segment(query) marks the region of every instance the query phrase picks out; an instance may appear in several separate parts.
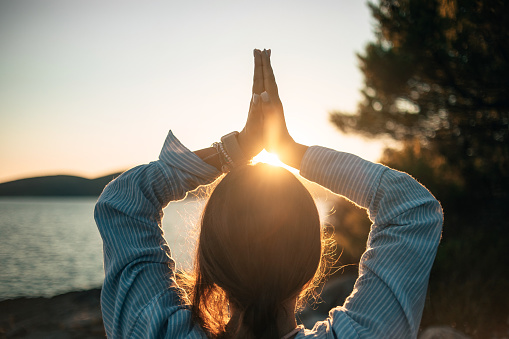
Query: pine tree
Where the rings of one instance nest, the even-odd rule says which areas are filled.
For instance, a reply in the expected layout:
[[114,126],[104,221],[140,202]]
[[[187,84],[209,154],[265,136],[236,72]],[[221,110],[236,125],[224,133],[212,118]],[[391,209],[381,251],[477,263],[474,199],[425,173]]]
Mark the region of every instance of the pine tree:
[[364,99],[355,115],[337,111],[331,114],[331,121],[342,131],[348,133],[359,133],[371,137],[388,135],[397,140],[406,142],[416,138],[421,146],[434,151],[451,165],[466,182],[468,189],[482,199],[509,195],[509,3],[502,0],[381,0],[378,5],[370,4],[371,10],[377,23],[376,41],[368,44],[363,55],[358,55],[365,78]]

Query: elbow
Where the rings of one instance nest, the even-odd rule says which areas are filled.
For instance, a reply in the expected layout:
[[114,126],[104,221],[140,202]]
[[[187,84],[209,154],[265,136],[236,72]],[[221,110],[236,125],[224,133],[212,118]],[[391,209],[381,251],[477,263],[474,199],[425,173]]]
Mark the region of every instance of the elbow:
[[442,232],[444,219],[444,213],[440,202],[433,197],[426,205],[427,209],[427,221],[426,223],[429,231],[429,240],[434,243],[436,248],[440,242],[442,236]]
[[429,226],[440,230],[440,234],[443,225],[444,217],[444,212],[440,202],[434,197],[432,193],[423,186],[422,185],[421,196],[418,200],[418,207],[422,212],[426,216],[423,218]]
[[102,236],[102,230],[106,225],[111,217],[113,213],[117,208],[116,207],[117,204],[115,199],[118,195],[115,180],[107,185],[99,197],[94,207],[94,219],[99,230]]
[[105,191],[103,191],[103,192],[98,199],[94,207],[94,218],[98,227],[100,227],[101,221],[104,217],[108,208],[109,202],[105,193]]
[[94,217],[102,214],[115,199],[116,196],[122,195],[119,188],[119,178],[115,178],[115,179],[109,182],[105,187],[99,197],[95,205],[94,212]]
[[104,200],[101,200],[101,196],[98,201],[96,203],[94,209],[94,218],[97,224],[102,217],[104,214],[105,208],[107,204]]
[[431,213],[430,213],[433,220],[433,224],[440,228],[441,229],[443,225],[444,218],[444,214],[443,209],[439,201],[433,197],[433,199],[431,205]]
[[94,208],[94,219],[100,233],[104,240],[103,233],[103,228],[105,228],[107,217],[108,212],[109,204],[107,201],[99,199],[96,204]]

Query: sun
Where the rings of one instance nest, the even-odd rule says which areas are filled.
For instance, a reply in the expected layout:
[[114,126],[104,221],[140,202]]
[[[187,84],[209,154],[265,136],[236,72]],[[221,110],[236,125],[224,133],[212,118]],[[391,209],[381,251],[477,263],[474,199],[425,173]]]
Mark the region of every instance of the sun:
[[282,162],[281,161],[276,154],[270,153],[265,150],[262,150],[261,152],[252,159],[252,163],[255,164],[260,162],[269,164],[270,165],[275,166],[282,167],[293,172],[298,172],[297,170],[289,166],[288,166]]
[[261,152],[252,159],[253,164],[260,162],[266,163],[275,166],[283,167],[284,163],[280,161],[279,157],[275,154],[267,152],[266,150],[262,150]]

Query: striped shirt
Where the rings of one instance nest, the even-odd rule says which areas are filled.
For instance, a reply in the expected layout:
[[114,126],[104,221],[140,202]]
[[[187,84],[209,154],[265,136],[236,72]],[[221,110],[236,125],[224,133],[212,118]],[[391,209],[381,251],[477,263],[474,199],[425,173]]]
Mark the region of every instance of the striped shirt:
[[[307,179],[317,183],[367,209],[372,223],[366,249],[359,263],[359,275],[353,291],[344,304],[332,309],[328,318],[315,324],[314,329],[302,329],[295,338],[416,338],[422,313],[430,271],[441,235],[443,217],[440,205],[430,192],[407,174],[362,159],[357,156],[313,145],[307,151],[302,160],[300,174]],[[170,131],[158,160],[129,170],[114,180],[105,188],[96,205],[95,219],[103,240],[105,278],[101,298],[103,318],[107,335],[112,338],[205,338],[205,332],[192,320],[190,306],[185,304],[175,278],[175,264],[162,230],[163,208],[172,201],[183,199],[188,191],[212,182],[220,175],[220,171],[206,163],[180,143]]]

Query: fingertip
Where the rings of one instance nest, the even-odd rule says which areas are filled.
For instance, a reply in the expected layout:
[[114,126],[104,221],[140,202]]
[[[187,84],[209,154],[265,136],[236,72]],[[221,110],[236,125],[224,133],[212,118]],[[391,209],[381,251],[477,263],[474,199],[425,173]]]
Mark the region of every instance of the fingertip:
[[252,100],[253,104],[256,105],[260,102],[260,95],[255,93],[253,93]]
[[254,54],[255,58],[256,59],[261,60],[262,58],[262,54],[260,50],[255,50]]
[[262,51],[260,51],[260,56],[264,65],[266,65],[268,61],[268,55],[265,49]]
[[264,103],[268,103],[270,100],[269,94],[265,91],[260,94],[260,96],[261,98]]

